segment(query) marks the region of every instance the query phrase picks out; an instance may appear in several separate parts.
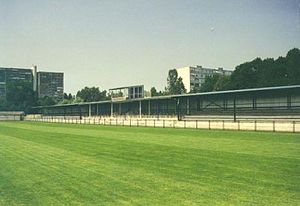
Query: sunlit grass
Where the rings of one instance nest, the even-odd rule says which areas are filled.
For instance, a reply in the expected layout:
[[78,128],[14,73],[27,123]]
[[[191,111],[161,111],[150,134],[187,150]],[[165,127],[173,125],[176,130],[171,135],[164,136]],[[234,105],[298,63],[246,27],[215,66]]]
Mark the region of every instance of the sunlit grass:
[[87,205],[300,205],[300,134],[221,131],[126,127],[58,124],[29,122],[0,122],[0,205],[74,205],[78,204]]

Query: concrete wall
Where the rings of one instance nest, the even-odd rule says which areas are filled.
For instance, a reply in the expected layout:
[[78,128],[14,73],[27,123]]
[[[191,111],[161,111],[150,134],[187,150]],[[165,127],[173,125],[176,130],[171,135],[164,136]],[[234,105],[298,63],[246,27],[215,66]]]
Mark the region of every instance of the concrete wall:
[[20,115],[0,115],[0,121],[18,121],[22,120],[22,116]]

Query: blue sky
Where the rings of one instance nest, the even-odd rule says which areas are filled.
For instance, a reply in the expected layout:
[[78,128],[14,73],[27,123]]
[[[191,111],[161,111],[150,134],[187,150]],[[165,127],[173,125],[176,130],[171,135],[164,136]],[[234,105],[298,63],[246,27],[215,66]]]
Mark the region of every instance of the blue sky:
[[300,48],[300,0],[180,0],[50,0],[0,0],[0,66],[29,68],[33,64],[38,65],[39,70],[60,71],[65,72],[65,91],[74,93],[85,86],[98,86],[101,90],[125,85],[144,84],[149,89],[152,85],[162,90],[166,84],[168,69],[192,65],[201,65],[205,67],[220,67],[232,69],[239,64],[257,57],[273,57],[284,56],[289,49],[296,47]]

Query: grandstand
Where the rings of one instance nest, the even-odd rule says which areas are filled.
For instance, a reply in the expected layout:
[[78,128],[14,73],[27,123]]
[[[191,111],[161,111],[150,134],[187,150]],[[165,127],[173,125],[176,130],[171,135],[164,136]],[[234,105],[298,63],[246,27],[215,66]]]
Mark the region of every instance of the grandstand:
[[181,119],[194,118],[208,118],[212,117],[229,118],[233,119],[250,117],[255,118],[266,117],[279,118],[281,117],[298,119],[300,115],[300,85],[286,86],[248,89],[210,92],[176,95],[160,96],[148,98],[133,98],[135,99],[125,98],[117,99],[107,101],[89,102],[70,104],[47,106],[33,107],[33,113],[51,116],[104,116],[136,116],[140,118],[145,117],[158,117],[166,116]]

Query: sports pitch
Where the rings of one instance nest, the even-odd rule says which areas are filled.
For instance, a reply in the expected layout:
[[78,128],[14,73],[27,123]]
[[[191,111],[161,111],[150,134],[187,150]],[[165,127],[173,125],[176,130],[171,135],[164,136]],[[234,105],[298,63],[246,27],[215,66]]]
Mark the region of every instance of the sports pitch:
[[300,205],[300,135],[289,133],[277,133],[222,131],[128,127],[60,124],[29,122],[0,122],[0,205],[190,205]]

